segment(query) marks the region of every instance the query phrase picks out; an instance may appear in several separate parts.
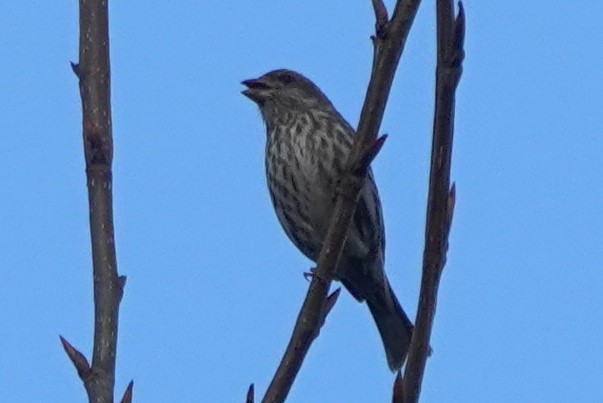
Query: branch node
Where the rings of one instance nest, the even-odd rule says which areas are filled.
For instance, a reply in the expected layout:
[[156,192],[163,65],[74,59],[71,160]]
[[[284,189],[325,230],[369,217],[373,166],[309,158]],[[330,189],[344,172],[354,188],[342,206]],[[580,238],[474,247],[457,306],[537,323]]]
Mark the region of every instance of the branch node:
[[362,156],[353,170],[353,174],[356,176],[361,176],[365,174],[368,169],[370,165],[382,148],[388,136],[389,135],[385,134],[378,138],[364,150]]
[[456,201],[456,185],[453,181],[453,183],[448,194],[447,205],[447,218],[448,222],[447,229],[447,233],[449,233],[452,225],[452,223]]
[[119,275],[121,276],[118,276],[118,284],[122,291],[122,293],[124,289],[127,281],[127,276],[123,275]]
[[80,78],[80,67],[78,63],[70,62],[71,67],[73,72],[76,76],[79,80]]
[[466,21],[463,3],[460,0],[458,4],[459,9],[458,13],[454,21],[454,30],[452,40],[452,48],[451,63],[452,67],[460,67],[465,57],[464,46]]
[[87,166],[106,166],[110,163],[112,151],[107,147],[105,145],[103,141],[103,136],[98,126],[87,116],[84,121],[84,134],[85,146],[86,162]]
[[91,372],[89,363],[85,356],[71,345],[66,339],[61,336],[59,336],[63,347],[67,355],[74,365],[80,379],[85,382]]
[[326,321],[327,316],[331,311],[335,305],[337,301],[340,294],[341,288],[338,288],[326,298],[323,305],[322,314],[318,327],[315,329],[313,339],[317,338],[320,332]]
[[386,27],[389,20],[388,12],[386,7],[382,0],[372,0],[372,3],[375,15],[375,29],[376,35],[372,37],[373,41],[377,38],[381,39],[385,39],[386,35]]
[[323,325],[326,318],[326,317],[330,312],[336,303],[339,297],[341,290],[341,288],[337,288],[335,291],[328,296],[325,302],[323,323]]

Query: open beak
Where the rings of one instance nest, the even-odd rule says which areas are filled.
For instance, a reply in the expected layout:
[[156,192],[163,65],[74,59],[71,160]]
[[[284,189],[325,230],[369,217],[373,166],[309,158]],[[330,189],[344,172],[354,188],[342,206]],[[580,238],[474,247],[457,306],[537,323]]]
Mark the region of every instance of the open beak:
[[250,79],[242,81],[242,84],[248,88],[242,92],[242,94],[249,98],[257,104],[262,105],[266,99],[270,96],[270,87],[266,84],[265,84],[260,77],[259,79]]

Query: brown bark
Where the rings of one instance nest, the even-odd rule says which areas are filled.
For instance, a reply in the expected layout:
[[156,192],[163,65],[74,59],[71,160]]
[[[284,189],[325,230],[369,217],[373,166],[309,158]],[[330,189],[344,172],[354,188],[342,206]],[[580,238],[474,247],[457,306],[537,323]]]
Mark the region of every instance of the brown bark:
[[[108,0],[79,0],[80,9],[79,20],[80,24],[79,63],[72,66],[79,80],[82,109],[83,137],[89,205],[89,214],[92,251],[95,317],[92,362],[90,366],[84,356],[61,337],[63,345],[84,384],[90,402],[101,403],[113,403],[118,327],[118,311],[125,284],[125,277],[118,275],[113,222],[112,175],[113,144],[110,99],[110,78],[108,16]],[[131,382],[121,401],[131,401],[132,391]]]
[[403,380],[404,403],[418,402],[427,358],[430,353],[430,338],[434,320],[439,283],[446,260],[449,236],[455,202],[455,186],[450,187],[451,162],[454,127],[455,92],[461,77],[465,26],[465,17],[462,3],[459,3],[459,14],[454,17],[454,6],[452,0],[437,0],[437,54],[435,108],[433,130],[431,162],[425,236],[425,242],[421,288],[416,321]]

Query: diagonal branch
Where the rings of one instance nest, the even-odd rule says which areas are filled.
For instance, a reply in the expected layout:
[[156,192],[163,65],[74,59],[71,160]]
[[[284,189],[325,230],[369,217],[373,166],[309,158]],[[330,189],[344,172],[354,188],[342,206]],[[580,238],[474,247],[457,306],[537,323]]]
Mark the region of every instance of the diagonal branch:
[[[112,168],[113,148],[110,97],[109,37],[108,32],[108,0],[80,0],[80,27],[79,64],[72,66],[79,79],[83,118],[83,136],[89,204],[89,214],[92,249],[95,317],[92,365],[83,380],[90,402],[113,402],[118,322],[118,310],[125,283],[125,276],[118,277],[114,237],[112,198]],[[84,367],[80,358],[76,364],[79,373]],[[78,356],[65,347],[72,360]],[[127,395],[131,395],[131,386],[129,386]]]
[[436,98],[427,212],[424,255],[420,297],[416,321],[404,377],[403,390],[405,403],[413,403],[418,401],[427,357],[429,353],[429,344],[435,312],[438,287],[442,271],[446,262],[446,256],[455,200],[455,187],[450,185],[451,158],[454,128],[455,92],[460,80],[462,68],[465,21],[464,9],[460,1],[458,17],[454,17],[453,4],[452,0],[437,0],[437,47]]
[[357,197],[366,177],[367,169],[383,143],[383,139],[377,138],[395,72],[409,32],[420,2],[419,0],[402,0],[398,1],[391,21],[384,22],[387,12],[382,2],[378,0],[372,2],[376,6],[377,32],[373,38],[375,49],[372,72],[363,107],[353,149],[347,161],[345,173],[340,183],[334,213],[317,263],[317,267],[294,328],[292,336],[280,364],[262,401],[267,402],[283,402],[286,398],[313,340],[316,336],[325,315],[324,311],[325,303],[336,265],[341,254],[346,237],[348,227],[355,210]]

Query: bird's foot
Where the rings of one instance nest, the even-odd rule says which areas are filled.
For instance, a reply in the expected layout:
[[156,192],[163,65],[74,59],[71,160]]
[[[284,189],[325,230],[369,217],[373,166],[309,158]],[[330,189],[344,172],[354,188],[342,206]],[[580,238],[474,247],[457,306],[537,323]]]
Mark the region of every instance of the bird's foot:
[[315,275],[316,267],[311,267],[309,271],[303,273],[303,276],[306,281],[310,282]]

